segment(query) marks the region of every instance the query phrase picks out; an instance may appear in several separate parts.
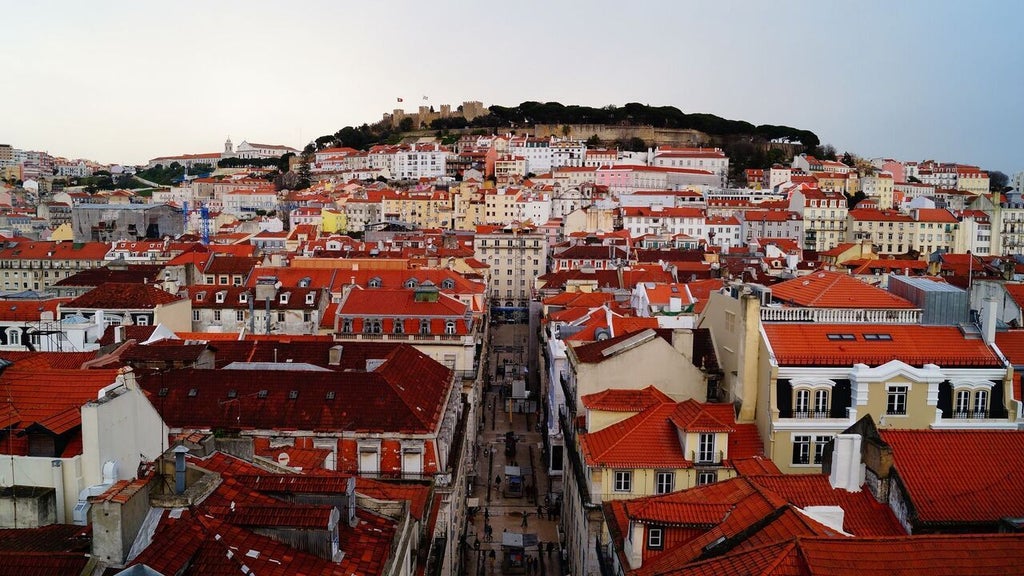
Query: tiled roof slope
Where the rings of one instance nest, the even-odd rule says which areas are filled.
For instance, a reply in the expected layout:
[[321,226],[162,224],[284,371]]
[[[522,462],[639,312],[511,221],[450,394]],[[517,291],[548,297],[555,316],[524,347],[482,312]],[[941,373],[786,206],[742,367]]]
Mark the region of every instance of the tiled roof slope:
[[908,309],[916,308],[913,304],[906,300],[879,288],[869,285],[862,281],[849,275],[827,271],[819,271],[812,274],[781,282],[772,286],[772,293],[775,298],[794,305],[805,307],[834,308]]
[[975,535],[959,534],[955,535],[933,535],[881,539],[867,538],[845,539],[802,538],[797,542],[810,574],[828,574],[832,576],[889,576],[893,574],[926,574],[934,576],[1008,576],[1024,574],[1024,564],[1019,557],[1024,540],[1024,534],[997,534]]
[[55,286],[97,286],[107,283],[122,283],[137,284],[152,283],[158,279],[163,266],[155,265],[132,265],[125,267],[113,267],[107,266],[83,270],[56,282]]
[[319,431],[351,431],[429,433],[434,431],[444,407],[451,381],[451,371],[410,346],[399,346],[386,356],[384,364],[372,372],[315,372],[228,370],[184,370],[168,372],[162,380],[145,382],[144,387],[152,396],[154,405],[170,426],[189,429],[229,428],[234,429],[291,429]]
[[640,390],[620,389],[610,389],[595,393],[582,396],[581,401],[586,409],[613,412],[639,412],[655,405],[672,402],[672,399],[653,386],[649,386]]
[[64,308],[111,309],[129,309],[154,308],[159,305],[171,303],[180,300],[180,297],[146,284],[107,283],[99,286],[68,303]]
[[892,448],[895,467],[908,492],[918,521],[925,523],[991,523],[1005,517],[1024,517],[1024,432],[968,430],[947,431],[929,430],[880,430],[881,439]]
[[691,468],[694,464],[683,451],[679,438],[679,430],[725,432],[729,434],[728,454],[730,458],[747,458],[761,453],[761,445],[755,424],[735,424],[732,404],[702,404],[692,400],[677,403],[662,403],[596,432],[580,434],[580,448],[588,464],[593,466],[639,468]]
[[[850,366],[859,363],[877,367],[894,359],[918,367],[931,363],[942,366],[985,367],[1000,367],[1002,363],[991,348],[981,339],[967,339],[958,327],[890,324],[858,324],[764,323],[763,329],[780,365],[831,366]],[[887,339],[872,339],[872,335],[888,335]],[[853,338],[838,339],[836,335],[847,335]]]
[[[98,390],[114,382],[117,375],[117,370],[69,370],[42,368],[34,366],[22,367],[16,363],[4,370],[0,376],[0,386],[4,391],[7,400],[0,408],[0,427],[22,429],[34,425],[40,425],[53,433],[61,434],[80,424],[80,407],[88,401],[95,399]],[[27,448],[24,436],[6,438],[0,445],[0,452],[22,454]]]

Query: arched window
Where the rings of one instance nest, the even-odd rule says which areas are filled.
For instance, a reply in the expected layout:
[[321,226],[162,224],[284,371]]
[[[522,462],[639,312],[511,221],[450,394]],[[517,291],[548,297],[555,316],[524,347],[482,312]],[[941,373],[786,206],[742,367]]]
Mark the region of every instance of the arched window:
[[7,340],[9,345],[21,345],[21,331],[16,328],[12,328],[8,330],[7,336],[8,334]]
[[456,332],[456,321],[447,321],[445,325],[445,334],[450,335],[454,335]]

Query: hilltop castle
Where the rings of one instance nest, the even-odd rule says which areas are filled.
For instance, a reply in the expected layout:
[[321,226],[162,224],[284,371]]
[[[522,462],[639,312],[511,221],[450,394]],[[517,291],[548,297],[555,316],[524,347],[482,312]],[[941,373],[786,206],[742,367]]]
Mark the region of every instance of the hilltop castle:
[[384,113],[383,118],[384,122],[390,123],[392,128],[398,128],[404,118],[412,118],[414,128],[429,127],[431,122],[437,119],[444,119],[456,117],[461,117],[469,121],[489,113],[480,101],[466,101],[457,109],[453,112],[450,104],[442,104],[439,111],[434,111],[431,106],[420,105],[417,113],[407,113],[403,110],[397,108],[391,113]]

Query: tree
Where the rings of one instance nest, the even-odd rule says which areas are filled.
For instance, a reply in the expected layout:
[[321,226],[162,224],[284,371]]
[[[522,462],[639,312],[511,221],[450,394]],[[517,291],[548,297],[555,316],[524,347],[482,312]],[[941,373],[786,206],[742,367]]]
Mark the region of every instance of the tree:
[[602,145],[601,139],[595,134],[586,140],[586,145],[589,147],[598,147]]
[[834,147],[830,144],[825,144],[821,149],[821,155],[820,159],[834,161],[837,159],[836,155],[836,151]]
[[1008,185],[1009,181],[1009,177],[1004,173],[1000,171],[989,171],[990,191],[1005,191],[1005,189]]
[[402,119],[399,124],[399,130],[402,132],[409,132],[413,130],[414,126],[414,122],[412,118],[407,116]]

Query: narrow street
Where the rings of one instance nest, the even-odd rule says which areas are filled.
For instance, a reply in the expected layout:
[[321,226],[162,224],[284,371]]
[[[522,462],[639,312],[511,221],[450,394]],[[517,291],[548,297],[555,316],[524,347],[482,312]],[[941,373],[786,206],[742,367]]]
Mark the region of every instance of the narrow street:
[[484,384],[482,429],[479,433],[475,452],[476,480],[469,501],[478,505],[468,524],[463,560],[463,575],[513,574],[561,575],[557,529],[558,506],[549,492],[550,485],[542,454],[543,442],[537,423],[543,414],[542,397],[534,393],[522,398],[526,373],[529,327],[525,324],[498,324],[491,327],[490,355]]

